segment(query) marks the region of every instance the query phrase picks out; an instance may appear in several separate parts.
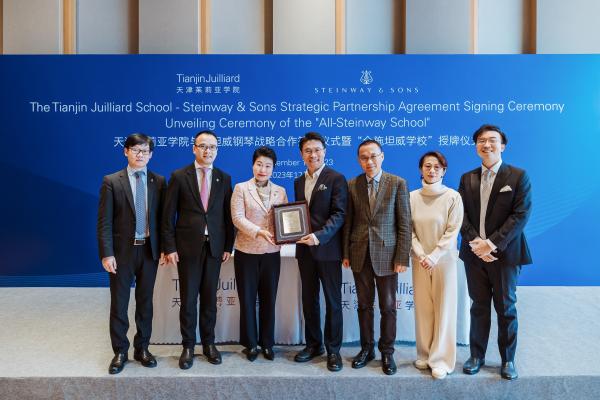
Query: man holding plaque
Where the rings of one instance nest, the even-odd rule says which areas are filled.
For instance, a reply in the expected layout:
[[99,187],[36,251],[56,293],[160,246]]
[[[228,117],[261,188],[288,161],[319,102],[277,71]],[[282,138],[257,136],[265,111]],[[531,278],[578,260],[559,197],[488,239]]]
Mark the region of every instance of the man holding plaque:
[[[325,348],[328,354],[327,366],[330,371],[338,371],[342,369],[342,360],[339,353],[342,341],[343,323],[341,296],[342,272],[341,268],[342,252],[342,232],[347,202],[347,183],[344,176],[325,165],[326,144],[324,138],[317,133],[309,132],[299,142],[300,152],[307,168],[306,172],[294,181],[295,201],[307,201],[309,210],[312,233],[304,236],[296,243],[296,257],[298,261],[302,285],[302,294],[306,347],[295,356],[295,362],[306,362],[324,353]],[[320,307],[319,300],[321,282],[326,303],[324,338],[320,326]]]
[[365,140],[358,147],[358,161],[364,172],[350,181],[347,214],[343,232],[343,266],[347,268],[352,267],[358,300],[358,316],[359,320],[361,349],[353,360],[352,367],[357,369],[363,367],[375,357],[374,346],[374,313],[373,306],[376,286],[378,295],[381,316],[378,348],[382,355],[382,369],[385,374],[392,375],[396,373],[397,369],[393,356],[396,336],[396,294],[398,282],[397,272],[406,272],[408,264],[412,238],[409,194],[405,180],[382,170],[384,155],[380,144],[374,140]]
[[[217,307],[216,294],[221,264],[229,259],[233,247],[234,233],[230,206],[232,194],[231,177],[213,165],[218,151],[216,134],[211,131],[202,131],[194,136],[193,151],[196,160],[191,164],[173,172],[168,185],[163,215],[162,230],[164,249],[168,263],[177,264],[181,297],[180,322],[183,349],[179,361],[179,368],[188,369],[193,365],[194,347],[196,343],[196,328],[199,323],[203,353],[211,364],[220,364],[222,360],[220,353],[214,344]],[[196,309],[200,297],[200,312]]]

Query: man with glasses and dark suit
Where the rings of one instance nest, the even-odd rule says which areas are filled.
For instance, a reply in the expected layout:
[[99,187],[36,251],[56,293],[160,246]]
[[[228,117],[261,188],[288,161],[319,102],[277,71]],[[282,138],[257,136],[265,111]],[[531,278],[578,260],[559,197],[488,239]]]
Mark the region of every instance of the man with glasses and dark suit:
[[464,216],[461,232],[462,238],[459,257],[464,261],[469,294],[471,299],[470,356],[463,366],[463,372],[470,375],[478,373],[484,364],[490,329],[491,301],[496,309],[498,324],[498,345],[502,362],[500,373],[502,378],[512,380],[518,377],[514,361],[516,351],[518,323],[516,305],[516,287],[521,266],[531,264],[532,260],[524,233],[524,229],[531,213],[531,183],[525,170],[504,163],[501,156],[507,145],[507,136],[497,126],[483,125],[473,135],[477,153],[483,164],[461,176],[459,190],[464,206]]
[[166,185],[164,177],[147,170],[147,165],[153,154],[154,143],[150,137],[140,133],[135,133],[127,137],[124,146],[124,153],[129,163],[125,169],[104,177],[100,193],[97,230],[100,257],[105,270],[109,273],[111,300],[109,325],[112,347],[115,355],[109,366],[109,374],[116,374],[121,372],[128,359],[129,342],[127,332],[129,327],[128,306],[132,282],[136,282],[135,294],[136,304],[135,318],[137,330],[134,340],[134,359],[141,362],[144,367],[155,367],[157,363],[155,358],[148,350],[152,327],[153,307],[153,293],[158,264],[161,257],[161,244],[159,232],[160,217]]
[[[326,143],[322,136],[314,132],[308,132],[299,142],[300,152],[307,169],[305,173],[294,181],[295,201],[307,201],[309,210],[312,233],[301,238],[296,245],[296,252],[302,285],[302,297],[305,332],[306,347],[295,356],[295,362],[306,362],[324,353],[323,343],[328,354],[326,367],[331,371],[338,371],[342,369],[342,360],[339,353],[341,347],[343,334],[343,319],[341,297],[342,273],[341,267],[342,253],[342,233],[347,201],[347,182],[343,175],[325,165]],[[324,336],[321,330],[321,323],[319,297],[322,284],[326,305]]]
[[[195,158],[194,163],[173,172],[168,185],[163,216],[162,231],[167,262],[177,264],[181,299],[180,322],[183,349],[179,361],[180,369],[189,369],[193,364],[194,349],[196,342],[196,326],[200,325],[200,337],[204,354],[211,364],[220,364],[222,360],[221,355],[214,343],[217,308],[216,294],[221,264],[229,259],[233,248],[234,232],[230,208],[232,188],[230,175],[213,166],[218,151],[216,134],[211,131],[200,131],[194,138],[193,151]],[[198,296],[200,300],[200,314],[197,310]]]

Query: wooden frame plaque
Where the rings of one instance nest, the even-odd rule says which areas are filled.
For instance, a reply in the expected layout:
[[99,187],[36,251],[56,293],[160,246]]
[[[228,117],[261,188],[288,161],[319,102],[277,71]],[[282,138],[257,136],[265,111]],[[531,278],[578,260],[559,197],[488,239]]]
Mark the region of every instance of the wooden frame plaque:
[[274,212],[274,223],[275,243],[279,244],[294,243],[302,237],[311,233],[310,219],[307,201],[300,202],[294,202],[285,204],[281,204],[273,206]]

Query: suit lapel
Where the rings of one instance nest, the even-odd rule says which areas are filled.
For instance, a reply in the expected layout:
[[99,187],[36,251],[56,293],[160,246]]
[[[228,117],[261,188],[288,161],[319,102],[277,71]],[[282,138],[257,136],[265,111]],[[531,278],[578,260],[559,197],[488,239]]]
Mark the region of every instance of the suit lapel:
[[119,176],[121,184],[125,193],[130,206],[134,213],[135,215],[135,204],[133,198],[133,194],[128,174],[126,167],[123,171],[122,169],[120,176]]
[[317,179],[317,180],[313,188],[310,199],[309,209],[312,208],[314,196],[316,195],[319,189],[319,186],[322,184],[326,177],[328,170],[327,172],[327,167],[324,167]]
[[[356,182],[356,186],[357,196],[361,202],[357,206],[363,205],[363,206],[361,207],[367,217],[368,220],[370,220],[372,216],[371,215],[368,199],[368,188],[366,175],[362,174],[357,177]],[[367,204],[366,208],[364,205]]]
[[[277,199],[280,195],[282,199],[281,201],[283,201],[283,196],[279,189],[275,184],[271,183],[271,191],[270,195],[269,204],[271,207],[275,204],[277,203]],[[267,212],[269,211],[265,209]]]
[[382,174],[378,187],[378,191],[377,191],[375,204],[372,215],[375,215],[382,202],[382,200],[386,190],[389,178],[386,173],[382,173]]
[[155,176],[152,172],[148,171],[147,180],[147,190],[148,202],[147,209],[150,211],[152,206],[156,189]]
[[[253,179],[248,182],[248,189],[251,196],[266,213],[267,211],[258,193],[258,191],[255,183]],[[273,190],[271,190],[271,198],[273,195]]]
[[296,201],[304,201],[306,200],[305,191],[305,174],[302,174],[296,182],[297,187],[295,188],[296,190]]
[[491,215],[491,211],[497,199],[500,190],[506,183],[511,173],[510,168],[505,164],[503,162],[499,169],[492,188],[491,190],[486,212],[486,216]]
[[221,173],[218,169],[213,167],[212,172],[211,183],[209,197],[208,201],[207,212],[216,202],[216,200],[221,190],[222,181],[223,179]]
[[473,202],[473,207],[472,214],[474,218],[474,226],[479,228],[480,222],[481,196],[480,188],[481,172],[481,168],[477,168],[479,169],[473,171],[470,176],[470,188],[469,188]]
[[200,197],[200,190],[198,184],[196,171],[194,163],[187,168],[186,174],[187,180],[195,200],[199,207],[203,210],[203,206]]

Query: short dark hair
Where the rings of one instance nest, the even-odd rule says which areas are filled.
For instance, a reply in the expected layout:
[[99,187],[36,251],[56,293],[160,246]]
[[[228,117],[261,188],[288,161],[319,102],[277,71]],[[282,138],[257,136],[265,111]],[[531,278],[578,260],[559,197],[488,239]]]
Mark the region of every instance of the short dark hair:
[[127,149],[131,148],[136,145],[147,144],[151,152],[153,151],[154,147],[154,141],[148,136],[142,133],[133,133],[128,136],[123,146]]
[[269,158],[273,161],[273,165],[275,166],[277,159],[277,157],[275,151],[271,148],[267,146],[261,146],[254,151],[252,158],[252,163],[254,164],[257,159],[258,158],[262,156],[268,158]]
[[421,169],[422,168],[426,157],[435,157],[442,166],[446,170],[448,165],[446,157],[440,152],[436,151],[429,151],[422,155],[419,161],[419,169]]
[[321,142],[323,146],[323,148],[326,148],[326,144],[325,140],[319,133],[315,132],[308,132],[300,139],[299,144],[299,148],[302,153],[303,147],[303,146],[307,141],[312,140],[317,140]]
[[359,144],[357,151],[357,154],[359,154],[361,146],[362,147],[370,144],[374,144],[377,145],[380,151],[383,151],[382,148],[381,144],[376,140],[372,139],[367,139],[365,140]]
[[489,124],[485,124],[483,125],[477,129],[473,135],[473,142],[476,143],[480,135],[487,131],[493,131],[497,132],[501,136],[501,140],[502,144],[506,145],[508,140],[506,134],[500,130],[501,129],[497,126]]
[[199,132],[194,136],[194,145],[196,142],[196,140],[200,135],[205,134],[213,136],[218,142],[218,138],[216,134],[216,133],[210,130],[204,130]]

